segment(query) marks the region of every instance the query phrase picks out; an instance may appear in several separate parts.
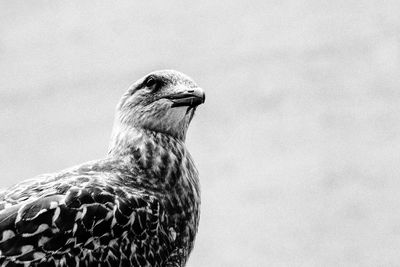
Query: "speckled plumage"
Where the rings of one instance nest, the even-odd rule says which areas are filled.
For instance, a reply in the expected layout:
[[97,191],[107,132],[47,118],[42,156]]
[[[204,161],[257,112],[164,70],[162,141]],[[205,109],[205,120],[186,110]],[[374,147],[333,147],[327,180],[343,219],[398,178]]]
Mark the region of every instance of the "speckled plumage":
[[[53,174],[46,174],[20,183],[0,193],[0,266],[184,266],[192,249],[199,221],[200,196],[197,171],[184,143],[186,131],[198,103],[192,104],[198,97],[182,102],[182,92],[192,92],[197,87],[191,79],[181,73],[173,71],[160,71],[151,74],[135,83],[124,96],[118,106],[115,125],[108,155],[105,159],[90,162]],[[148,76],[161,80],[161,89],[154,91],[154,81],[149,81]],[[169,97],[174,94],[173,102],[179,99],[179,107],[174,108]],[[151,106],[149,113],[140,111]],[[179,98],[174,96],[181,91]],[[170,120],[171,125],[166,124]]]

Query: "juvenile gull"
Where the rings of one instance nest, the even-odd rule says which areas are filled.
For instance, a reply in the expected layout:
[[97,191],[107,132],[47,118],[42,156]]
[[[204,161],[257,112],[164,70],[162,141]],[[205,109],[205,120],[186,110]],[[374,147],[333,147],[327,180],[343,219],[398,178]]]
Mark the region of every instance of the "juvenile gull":
[[199,188],[198,173],[184,142],[187,130],[198,105],[204,103],[205,93],[187,76],[174,70],[164,70],[150,73],[133,84],[123,96],[118,105],[108,155],[103,159],[92,161],[52,174],[46,174],[22,182],[0,193],[0,266],[184,266],[192,249],[199,221],[200,192]]

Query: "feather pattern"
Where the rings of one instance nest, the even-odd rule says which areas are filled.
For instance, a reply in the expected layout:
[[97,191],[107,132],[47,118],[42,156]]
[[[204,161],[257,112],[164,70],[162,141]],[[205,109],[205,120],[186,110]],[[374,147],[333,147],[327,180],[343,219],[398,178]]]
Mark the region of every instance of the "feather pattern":
[[191,157],[184,144],[183,139],[170,134],[138,127],[119,126],[119,130],[113,137],[108,155],[105,159],[88,162],[65,170],[58,173],[42,175],[30,180],[26,180],[0,193],[0,266],[184,266],[192,249],[199,221],[200,194],[197,171]]

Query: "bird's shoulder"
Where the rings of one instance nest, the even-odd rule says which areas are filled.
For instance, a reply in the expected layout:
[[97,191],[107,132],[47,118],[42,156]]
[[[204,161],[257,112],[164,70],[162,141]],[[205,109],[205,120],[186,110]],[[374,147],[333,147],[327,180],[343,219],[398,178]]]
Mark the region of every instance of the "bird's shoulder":
[[104,160],[96,160],[87,162],[61,171],[56,173],[51,173],[39,175],[33,178],[22,181],[7,189],[0,191],[0,210],[5,208],[28,200],[56,194],[66,194],[70,188],[75,187],[80,188],[87,187],[91,187],[95,188],[109,185],[113,185],[117,186],[121,184],[124,177],[134,177],[141,174],[133,166],[127,167],[124,161],[112,159],[106,159]]

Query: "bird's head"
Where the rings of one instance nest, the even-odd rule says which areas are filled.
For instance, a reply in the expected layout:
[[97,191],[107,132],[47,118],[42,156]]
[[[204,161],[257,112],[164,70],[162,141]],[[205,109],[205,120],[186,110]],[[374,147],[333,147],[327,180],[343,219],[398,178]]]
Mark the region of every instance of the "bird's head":
[[205,102],[205,95],[202,89],[190,78],[184,74],[173,70],[162,70],[153,72],[138,80],[131,86],[123,96],[117,107],[117,123],[123,127],[133,127],[137,129],[145,129],[170,135],[181,140],[185,139],[187,128],[194,115],[197,106]]

